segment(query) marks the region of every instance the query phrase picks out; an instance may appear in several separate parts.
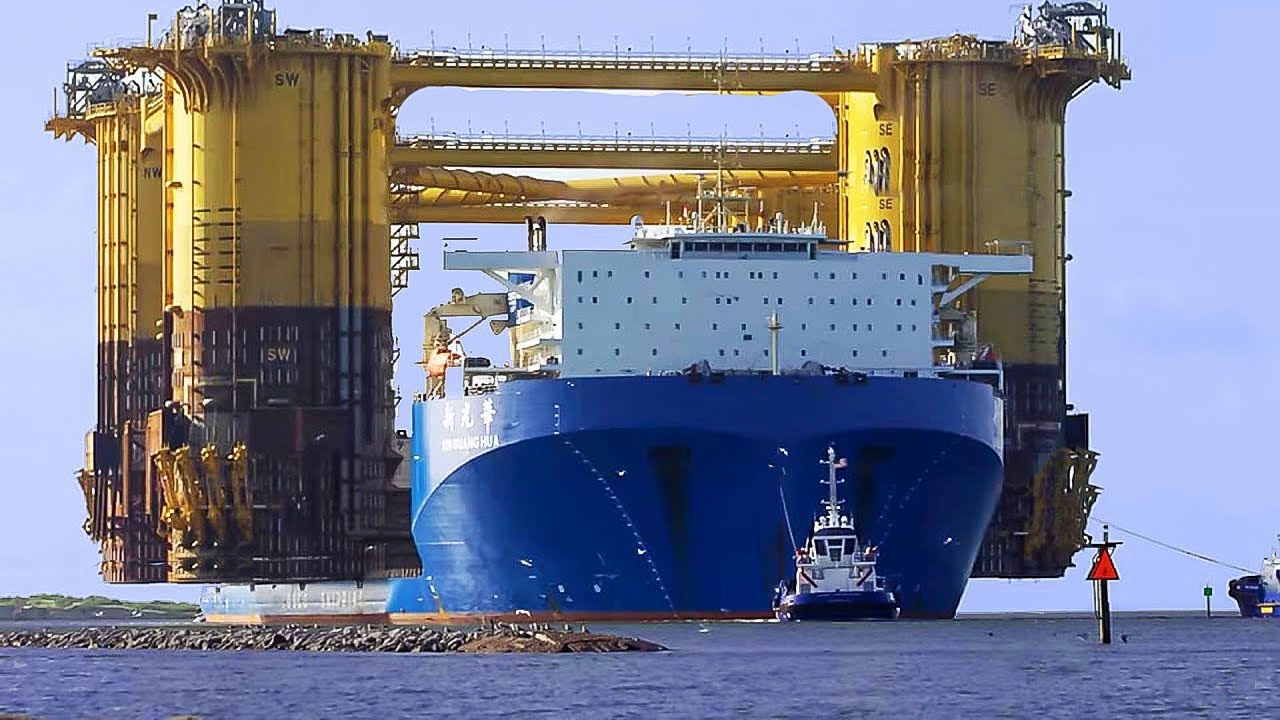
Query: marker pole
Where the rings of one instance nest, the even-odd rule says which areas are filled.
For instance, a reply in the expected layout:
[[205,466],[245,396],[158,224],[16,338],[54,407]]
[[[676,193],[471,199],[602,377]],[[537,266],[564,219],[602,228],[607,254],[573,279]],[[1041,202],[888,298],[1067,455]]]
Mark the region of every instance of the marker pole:
[[1111,614],[1109,601],[1108,584],[1108,580],[1096,580],[1095,587],[1097,593],[1098,603],[1099,635],[1101,644],[1111,644]]
[[1111,614],[1108,581],[1120,578],[1110,555],[1111,550],[1122,543],[1109,541],[1109,527],[1104,525],[1103,542],[1086,545],[1099,551],[1095,558],[1093,567],[1088,578],[1094,582],[1095,615],[1099,624],[1099,639],[1101,644],[1111,644]]

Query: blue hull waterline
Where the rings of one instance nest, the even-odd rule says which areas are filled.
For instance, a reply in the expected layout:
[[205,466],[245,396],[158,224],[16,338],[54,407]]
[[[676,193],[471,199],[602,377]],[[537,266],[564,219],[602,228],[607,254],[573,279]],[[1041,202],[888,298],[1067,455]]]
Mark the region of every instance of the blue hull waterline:
[[803,534],[821,497],[813,462],[831,444],[850,460],[845,495],[853,501],[855,525],[868,542],[880,547],[879,570],[907,618],[953,618],[1000,491],[1002,474],[999,402],[986,384],[934,378],[801,376],[763,375],[692,379],[680,376],[549,379],[509,382],[486,396],[415,402],[413,409],[413,532],[423,564],[423,578],[395,582],[387,609],[393,614],[456,616],[546,614],[570,618],[771,617],[774,586],[792,567],[794,548],[788,527]]
[[794,621],[816,620],[827,621],[846,621],[876,619],[894,619],[898,614],[894,599],[888,591],[807,593],[788,597],[779,608],[779,618]]

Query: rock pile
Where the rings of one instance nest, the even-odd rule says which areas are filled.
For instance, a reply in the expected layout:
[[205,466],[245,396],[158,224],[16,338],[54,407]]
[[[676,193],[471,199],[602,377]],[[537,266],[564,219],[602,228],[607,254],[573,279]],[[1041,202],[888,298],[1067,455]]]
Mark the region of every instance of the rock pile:
[[318,652],[473,653],[538,653],[656,651],[667,648],[640,639],[589,633],[584,627],[576,633],[566,626],[563,630],[551,630],[547,625],[521,626],[505,624],[491,624],[481,628],[459,629],[375,625],[334,627],[308,626],[130,627],[122,626],[0,633],[0,647],[197,650],[284,650]]

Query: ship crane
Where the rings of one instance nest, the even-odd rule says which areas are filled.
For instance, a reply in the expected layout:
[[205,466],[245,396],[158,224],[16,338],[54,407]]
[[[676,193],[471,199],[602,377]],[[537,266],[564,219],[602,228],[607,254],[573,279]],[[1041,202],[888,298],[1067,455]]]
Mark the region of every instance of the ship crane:
[[[463,361],[463,354],[458,352],[460,339],[486,319],[508,314],[508,296],[504,293],[479,293],[468,296],[459,288],[453,288],[450,302],[437,306],[424,316],[423,337],[423,359],[419,364],[426,367],[428,379],[427,398],[444,397],[445,375],[449,367],[459,367]],[[452,317],[473,317],[478,318],[473,324],[458,334],[453,334],[445,319]],[[495,335],[507,329],[507,320],[491,320],[491,328]]]

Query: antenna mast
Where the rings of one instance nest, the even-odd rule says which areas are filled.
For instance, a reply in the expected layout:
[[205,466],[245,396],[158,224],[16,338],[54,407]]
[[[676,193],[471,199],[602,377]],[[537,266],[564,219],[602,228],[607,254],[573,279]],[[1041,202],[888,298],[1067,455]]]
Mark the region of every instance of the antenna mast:
[[827,460],[820,463],[828,465],[828,472],[829,498],[826,504],[828,508],[828,522],[833,525],[838,525],[840,520],[839,513],[839,509],[840,501],[838,500],[836,471],[838,467],[834,448],[829,446]]

